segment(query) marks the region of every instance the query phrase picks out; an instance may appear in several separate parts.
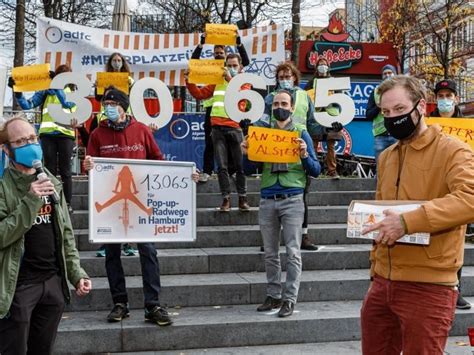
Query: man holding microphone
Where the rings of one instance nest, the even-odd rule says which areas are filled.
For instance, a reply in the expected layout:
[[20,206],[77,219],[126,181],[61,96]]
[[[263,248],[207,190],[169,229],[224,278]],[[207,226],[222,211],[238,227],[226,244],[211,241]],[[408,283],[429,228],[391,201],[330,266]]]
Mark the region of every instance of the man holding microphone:
[[[33,127],[23,117],[15,116],[6,122],[0,130],[0,141],[10,159],[10,164],[0,182],[0,290],[0,353],[4,355],[11,354],[25,354],[33,349],[39,353],[51,353],[64,306],[70,301],[68,282],[75,286],[77,295],[84,296],[91,291],[91,281],[80,265],[67,205],[60,182],[46,170],[46,176],[39,180],[36,175],[37,171],[33,166],[33,162],[42,159],[42,151]],[[59,200],[50,197],[56,194]]]

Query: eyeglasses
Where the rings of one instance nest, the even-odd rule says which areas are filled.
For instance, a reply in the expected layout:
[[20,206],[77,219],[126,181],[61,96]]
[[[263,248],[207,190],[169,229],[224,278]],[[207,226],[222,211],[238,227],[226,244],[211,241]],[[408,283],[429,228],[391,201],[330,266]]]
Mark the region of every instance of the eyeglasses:
[[18,147],[23,146],[27,144],[31,144],[39,142],[38,141],[38,136],[36,135],[30,135],[32,136],[20,138],[14,141],[9,141],[10,144],[15,146]]

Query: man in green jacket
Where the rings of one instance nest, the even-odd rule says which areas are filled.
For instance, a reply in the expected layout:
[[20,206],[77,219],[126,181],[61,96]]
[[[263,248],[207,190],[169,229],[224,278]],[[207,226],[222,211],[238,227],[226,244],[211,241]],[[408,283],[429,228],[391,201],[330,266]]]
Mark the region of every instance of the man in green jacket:
[[42,151],[33,128],[23,117],[16,116],[6,122],[0,130],[0,144],[4,144],[4,148],[10,159],[10,163],[0,183],[0,354],[24,354],[33,352],[44,354],[51,353],[65,303],[71,301],[67,281],[76,287],[77,296],[85,296],[91,289],[91,283],[87,275],[80,265],[67,206],[60,182],[46,170],[47,176],[37,177],[33,162],[42,159]]

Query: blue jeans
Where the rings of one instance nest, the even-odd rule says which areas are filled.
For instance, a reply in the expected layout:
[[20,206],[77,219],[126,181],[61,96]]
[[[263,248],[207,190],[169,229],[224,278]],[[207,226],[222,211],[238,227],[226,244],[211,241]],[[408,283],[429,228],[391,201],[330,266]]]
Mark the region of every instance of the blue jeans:
[[378,158],[379,156],[382,152],[384,150],[391,145],[396,143],[397,141],[394,137],[387,135],[380,135],[374,137],[374,142],[375,158],[376,162],[378,162]]
[[[156,250],[153,243],[137,243],[140,259],[143,283],[143,287],[145,306],[151,306],[160,305],[159,300],[159,294],[161,286],[159,264]],[[106,268],[110,289],[114,303],[128,303],[128,297],[126,289],[125,278],[121,260],[121,244],[106,244]]]
[[[265,254],[265,265],[267,280],[267,295],[273,298],[287,300],[295,304],[297,299],[301,276],[302,265],[301,256],[302,225],[304,217],[304,209],[303,194],[299,194],[282,200],[266,199],[261,198],[259,209],[259,223],[263,241]],[[286,246],[287,260],[285,289],[282,297],[281,272],[280,257],[279,253],[280,237],[280,233]]]

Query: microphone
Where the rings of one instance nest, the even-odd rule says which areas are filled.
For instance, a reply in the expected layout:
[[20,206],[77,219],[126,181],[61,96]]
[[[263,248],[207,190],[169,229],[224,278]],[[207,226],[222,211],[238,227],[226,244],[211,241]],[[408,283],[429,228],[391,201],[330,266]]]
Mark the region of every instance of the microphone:
[[[42,180],[49,179],[43,168],[42,162],[41,161],[36,159],[32,162],[32,166],[36,171],[37,180]],[[52,201],[55,205],[59,204],[60,199],[59,196],[55,190],[54,190],[50,197]]]

